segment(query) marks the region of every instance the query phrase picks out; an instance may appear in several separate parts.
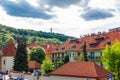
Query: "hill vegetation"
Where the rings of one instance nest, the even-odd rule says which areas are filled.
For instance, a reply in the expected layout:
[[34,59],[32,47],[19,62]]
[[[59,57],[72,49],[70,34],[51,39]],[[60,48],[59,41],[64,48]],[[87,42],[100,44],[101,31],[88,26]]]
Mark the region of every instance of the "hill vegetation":
[[74,38],[63,34],[55,33],[46,32],[38,31],[31,30],[25,29],[18,29],[3,25],[0,24],[0,47],[5,47],[6,44],[10,39],[15,40],[20,37],[24,37],[23,36],[27,38],[27,45],[31,44],[32,43],[37,42],[42,44],[49,43],[53,43],[58,44],[58,45],[63,43],[64,42],[69,38]]

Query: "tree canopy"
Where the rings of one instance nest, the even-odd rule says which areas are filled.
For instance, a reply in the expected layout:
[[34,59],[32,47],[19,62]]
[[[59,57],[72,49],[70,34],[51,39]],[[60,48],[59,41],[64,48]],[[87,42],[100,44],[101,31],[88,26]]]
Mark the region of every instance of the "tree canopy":
[[63,61],[65,63],[69,62],[70,60],[69,61],[69,57],[70,56],[66,55]]
[[12,38],[12,40],[15,40],[19,37],[25,36],[26,37],[28,41],[26,42],[27,44],[28,45],[32,43],[38,42],[42,44],[50,43],[54,43],[59,45],[66,41],[68,38],[74,38],[63,34],[55,33],[46,32],[38,31],[31,30],[25,29],[18,29],[6,26],[0,24],[0,47],[5,47],[7,42],[8,42],[8,40]]
[[38,46],[33,48],[32,48],[30,52],[30,60],[34,60],[42,64],[42,62],[45,58],[46,54],[45,56],[45,51],[42,47]]
[[111,46],[106,45],[106,47],[102,52],[102,61],[106,69],[107,69],[117,75],[116,79],[117,77],[117,80],[120,80],[120,42],[119,41],[115,41]]
[[18,45],[15,57],[14,58],[14,64],[13,69],[17,71],[26,71],[27,72],[29,68],[28,68],[27,55],[26,45],[26,41],[24,40],[20,40],[19,42],[18,40]]
[[83,53],[78,54],[80,55],[74,56],[75,61],[79,62],[83,62],[84,60],[84,58]]
[[85,40],[83,47],[83,53],[84,61],[88,61],[87,56],[86,44],[86,42]]
[[55,70],[56,69],[63,65],[64,64],[63,61],[59,60],[61,61],[56,60],[58,61],[55,61],[54,66]]
[[45,73],[48,73],[52,71],[53,70],[54,70],[52,61],[50,60],[45,59],[43,62],[43,63],[41,67],[43,71],[44,69]]

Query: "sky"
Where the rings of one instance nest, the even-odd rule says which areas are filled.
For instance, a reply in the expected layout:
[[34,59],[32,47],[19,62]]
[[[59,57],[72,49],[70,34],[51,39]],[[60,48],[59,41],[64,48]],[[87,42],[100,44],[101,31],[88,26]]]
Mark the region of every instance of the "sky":
[[61,33],[67,35],[76,37],[80,37],[82,35],[100,32],[107,31],[112,28],[115,28],[120,26],[120,0],[0,0],[0,24],[17,28],[24,29],[30,29],[40,31],[50,32],[51,27],[54,33]]

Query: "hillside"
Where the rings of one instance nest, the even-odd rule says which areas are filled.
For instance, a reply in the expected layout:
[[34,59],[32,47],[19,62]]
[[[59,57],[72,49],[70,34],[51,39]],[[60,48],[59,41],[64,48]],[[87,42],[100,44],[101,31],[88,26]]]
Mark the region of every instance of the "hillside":
[[45,32],[39,31],[30,30],[24,29],[18,29],[3,25],[0,24],[0,47],[5,47],[5,46],[9,39],[11,39],[15,40],[19,37],[25,36],[27,39],[27,43],[28,45],[35,42],[38,42],[43,44],[48,43],[54,43],[59,45],[60,44],[64,42],[69,38],[73,38],[73,37],[62,34],[56,33]]

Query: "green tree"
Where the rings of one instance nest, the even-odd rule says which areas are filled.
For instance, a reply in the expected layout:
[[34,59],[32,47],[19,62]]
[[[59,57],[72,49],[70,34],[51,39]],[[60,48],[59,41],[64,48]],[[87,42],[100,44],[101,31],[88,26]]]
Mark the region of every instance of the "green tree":
[[30,60],[34,60],[42,64],[42,62],[45,58],[46,54],[45,56],[45,51],[42,47],[38,46],[33,48],[32,48],[30,52]]
[[47,73],[51,72],[54,68],[53,69],[53,64],[51,60],[49,60],[45,59],[43,62],[42,66],[41,67],[43,71],[44,69],[45,73]]
[[102,52],[102,58],[101,56],[102,60],[102,61],[105,66],[105,68],[117,75],[117,78],[116,76],[117,80],[120,80],[120,42],[119,41],[115,41],[112,46],[110,46],[106,45],[106,47]]
[[64,64],[63,61],[55,61],[54,66],[55,70],[56,69],[63,65]]
[[65,63],[69,62],[69,57],[70,56],[66,55],[63,61]]
[[20,40],[19,42],[18,40],[18,45],[15,57],[14,58],[14,64],[13,69],[17,71],[26,71],[27,72],[28,71],[28,67],[27,56],[26,43],[26,41],[24,40]]
[[74,57],[74,59],[78,62],[83,62],[84,60],[84,58],[83,53],[78,54],[80,55]]
[[85,40],[83,47],[83,51],[84,61],[88,61],[87,56],[86,44],[86,42]]

